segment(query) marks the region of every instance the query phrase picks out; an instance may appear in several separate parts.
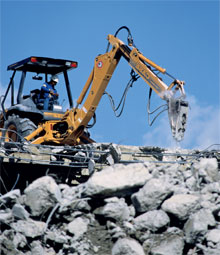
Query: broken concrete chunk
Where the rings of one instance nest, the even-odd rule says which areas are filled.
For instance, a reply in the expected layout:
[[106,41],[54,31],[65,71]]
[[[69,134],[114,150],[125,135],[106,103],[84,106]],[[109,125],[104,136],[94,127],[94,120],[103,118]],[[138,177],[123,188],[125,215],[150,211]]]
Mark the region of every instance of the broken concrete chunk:
[[119,163],[119,162],[121,158],[121,150],[119,146],[115,144],[97,144],[96,149],[97,151],[97,149],[102,151],[102,153],[101,155],[97,155],[99,159],[98,160],[99,163],[104,163],[109,165],[113,165],[114,164]]
[[144,232],[146,230],[150,230],[154,232],[165,226],[167,226],[170,222],[170,220],[168,216],[164,211],[160,210],[154,210],[152,211],[147,212],[143,214],[142,214],[134,219],[134,226],[136,230]]
[[113,219],[119,221],[121,221],[128,220],[130,216],[130,210],[128,206],[123,198],[120,199],[116,197],[113,198],[105,199],[106,205],[100,208],[98,208],[93,212],[97,215],[101,215],[106,218],[109,219]]
[[190,189],[191,190],[196,190],[197,188],[197,179],[193,176],[191,176],[191,177],[187,179],[185,183],[186,183],[186,187]]
[[34,255],[39,255],[37,254],[41,255],[39,254],[45,254],[44,248],[43,247],[39,241],[33,241],[31,244],[31,253]]
[[31,184],[26,188],[24,192],[26,195],[26,199],[25,204],[30,207],[32,215],[34,216],[38,216],[45,212],[49,209],[55,206],[55,204],[61,200],[61,193],[59,187],[51,176],[45,176],[38,179]]
[[176,194],[178,195],[174,195],[170,198],[164,201],[163,205],[162,203],[162,208],[165,212],[170,213],[176,216],[178,219],[183,220],[187,219],[188,218],[190,214],[194,212],[200,208],[200,204],[199,201],[200,201],[199,197],[195,195],[185,194]]
[[25,237],[25,236],[18,232],[16,232],[13,230],[5,230],[0,236],[0,250],[2,255],[5,254],[19,254],[17,248],[22,248],[27,245],[27,240]]
[[74,240],[80,240],[85,233],[87,232],[88,228],[89,220],[81,217],[79,217],[75,219],[67,225],[67,229],[69,233],[73,234],[74,236],[73,235]]
[[220,245],[220,229],[213,229],[209,231],[206,235],[206,240],[209,242],[215,243],[215,244],[219,243]]
[[16,248],[20,247],[21,248],[25,247],[27,245],[27,241],[26,237],[22,234],[18,232],[16,232],[13,239],[13,242]]
[[133,194],[131,198],[133,204],[135,208],[138,212],[144,212],[157,209],[167,196],[168,196],[172,193],[172,189],[170,184],[164,178],[156,179],[157,178],[152,178],[145,184],[143,188],[141,188],[138,192]]
[[[64,183],[57,185],[53,178],[46,176],[35,181],[26,188],[24,193],[20,194],[20,190],[14,190],[0,197],[0,254],[5,255],[96,255],[216,255],[220,255],[220,183],[217,172],[220,173],[215,160],[220,160],[219,152],[204,152],[174,149],[165,151],[160,149],[156,150],[150,147],[142,149],[134,146],[119,146],[122,153],[110,144],[101,145],[95,144],[77,146],[78,149],[68,146],[45,150],[39,146],[39,153],[32,149],[29,154],[30,159],[39,158],[46,152],[54,160],[63,161],[62,165],[56,167],[62,176],[63,165],[75,160],[86,162],[82,169],[74,168],[69,169],[70,175],[60,179]],[[22,189],[25,182],[20,178],[15,186]],[[80,184],[70,178],[74,175],[84,183]],[[21,153],[16,147],[13,152],[9,151],[10,155],[14,152]],[[89,174],[89,170],[92,174],[89,180],[84,176]],[[104,162],[110,165],[103,170]],[[43,169],[38,165],[40,173]],[[51,155],[56,152],[61,155]]]
[[184,241],[184,236],[182,231],[174,227],[172,227],[162,234],[155,234],[145,241],[143,245],[144,249],[147,253],[145,254],[160,255],[183,255]]
[[144,251],[141,245],[134,239],[124,238],[120,238],[122,239],[118,239],[118,240],[114,245],[112,249],[112,255],[120,255],[124,254],[129,255],[145,255]]
[[193,166],[194,169],[198,171],[199,175],[200,176],[204,178],[207,183],[215,182],[220,180],[220,174],[218,170],[218,163],[216,158],[201,158],[199,162],[196,162]]
[[2,223],[7,224],[8,224],[13,221],[13,216],[11,210],[6,210],[8,211],[2,210],[0,210],[0,227]]
[[71,187],[67,185],[63,186],[65,185],[60,186],[62,185],[59,185],[60,190],[61,188],[62,193],[62,197],[61,204],[63,200],[67,200],[70,201],[74,198],[79,198],[79,191],[77,187]]
[[[0,236],[0,248],[1,254],[3,250],[3,254],[7,254],[4,250],[8,252],[8,253],[16,249],[16,247],[13,240],[14,238],[14,231],[12,230],[5,230]],[[5,249],[2,249],[3,248]]]
[[28,219],[29,215],[29,214],[22,205],[18,204],[15,204],[12,209],[12,213],[15,218],[22,219]]
[[68,242],[71,238],[64,233],[66,232],[60,231],[55,229],[55,231],[54,229],[53,231],[47,230],[46,235],[46,239],[48,239],[57,243],[63,244]]
[[17,232],[19,232],[26,236],[26,237],[30,237],[33,238],[41,236],[44,232],[44,231],[46,224],[46,223],[40,221],[36,221],[29,219],[27,220],[20,220],[16,222],[11,224],[12,228]]
[[106,223],[108,229],[108,233],[110,234],[112,239],[117,240],[119,238],[124,238],[126,235],[122,228],[117,225],[114,223],[110,221],[107,221],[107,225]]
[[80,200],[73,201],[70,205],[70,208],[73,210],[77,211],[88,212],[91,210],[91,207],[87,201],[82,199],[78,199]]
[[184,226],[185,236],[186,242],[189,243],[193,243],[202,236],[204,236],[205,235],[207,231],[209,226],[215,226],[216,222],[215,223],[215,219],[212,213],[209,209],[202,209],[197,212],[191,215],[187,221]]
[[132,193],[132,191],[144,185],[146,181],[152,177],[149,173],[146,165],[141,163],[135,163],[133,164],[124,165],[120,164],[116,164],[112,166],[107,167],[100,172],[96,172],[86,183],[86,189],[83,194],[86,196],[97,196],[108,197],[110,196],[121,195],[125,196]]
[[66,200],[62,201],[61,206],[60,208],[59,206],[59,213],[63,213],[69,211],[69,210],[72,211],[76,211],[89,212],[91,209],[91,207],[87,201],[82,199],[74,199],[72,200]]
[[14,189],[16,190],[13,190],[1,196],[0,197],[0,203],[15,203],[18,198],[19,196],[20,198],[21,193],[19,189]]
[[[54,250],[53,248],[49,248],[45,247],[46,246],[40,243],[42,242],[38,241],[33,241],[30,246],[31,250],[31,255],[55,255],[57,254]],[[24,254],[26,255],[26,253]],[[20,255],[19,253],[18,255]],[[27,255],[29,255],[28,253]]]
[[208,184],[202,189],[201,193],[205,194],[208,193],[215,193],[220,194],[220,182],[213,182]]

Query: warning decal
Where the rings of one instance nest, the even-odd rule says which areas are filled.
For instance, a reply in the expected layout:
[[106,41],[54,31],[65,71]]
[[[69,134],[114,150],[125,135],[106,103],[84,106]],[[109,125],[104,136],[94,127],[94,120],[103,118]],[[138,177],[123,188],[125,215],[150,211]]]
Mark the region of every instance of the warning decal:
[[101,62],[100,60],[97,64],[98,69],[99,68],[102,68],[103,64],[102,60]]

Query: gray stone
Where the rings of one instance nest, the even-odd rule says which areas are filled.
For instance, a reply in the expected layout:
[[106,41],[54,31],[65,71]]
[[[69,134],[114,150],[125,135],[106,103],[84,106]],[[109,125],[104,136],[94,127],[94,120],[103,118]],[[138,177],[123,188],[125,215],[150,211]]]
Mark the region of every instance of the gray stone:
[[146,254],[157,255],[183,255],[184,241],[183,232],[177,228],[173,227],[172,227],[162,234],[154,234],[148,239],[143,243],[144,251],[145,249]]
[[27,245],[27,241],[26,237],[22,234],[18,232],[16,232],[13,239],[13,244],[14,242],[15,247],[20,248],[22,248],[26,246]]
[[106,197],[118,195],[122,195],[125,196],[132,193],[136,189],[144,185],[146,181],[152,178],[148,171],[147,166],[143,163],[134,163],[126,165],[117,164],[104,168],[101,172],[97,172],[87,181],[86,185],[86,189],[83,194],[85,196],[99,196]]
[[93,247],[92,248],[91,243],[85,240],[74,240],[72,239],[70,244],[64,244],[63,248],[64,247],[66,251],[68,250],[68,252],[65,252],[62,255],[66,254],[71,255],[87,255],[94,254],[90,252]]
[[146,230],[150,230],[154,232],[165,226],[167,226],[170,222],[170,220],[168,216],[164,211],[160,210],[154,210],[152,211],[147,212],[143,214],[142,214],[134,219],[134,226],[136,230],[144,232]]
[[190,189],[191,190],[195,190],[197,187],[197,181],[195,177],[193,176],[192,176],[185,181],[186,185],[186,187]]
[[183,171],[183,173],[184,179],[185,181],[191,177],[192,177],[193,174],[191,170],[187,170]]
[[62,215],[62,217],[68,221],[68,222],[72,222],[75,218],[82,216],[83,216],[83,212],[79,211],[72,211],[74,212],[69,211],[68,212]]
[[187,221],[184,226],[185,236],[186,242],[189,243],[194,243],[194,242],[202,237],[202,240],[207,231],[209,226],[215,226],[215,219],[213,215],[209,209],[202,209],[197,212],[191,215]]
[[62,194],[62,200],[65,199],[72,200],[77,198],[81,198],[81,194],[82,192],[85,188],[83,184],[76,186],[68,186],[64,188],[63,187]]
[[89,212],[91,209],[91,207],[88,203],[88,201],[81,199],[74,201],[70,204],[70,207],[72,210],[76,210],[85,212]]
[[45,254],[45,253],[44,249],[39,241],[35,241],[31,243],[31,254],[34,255],[40,255]]
[[[199,253],[206,255],[220,255],[220,244],[218,247],[218,245],[214,248],[208,247],[199,243],[196,244],[196,248],[197,248],[202,251]],[[194,255],[193,253],[192,255]],[[209,246],[209,243],[208,244]]]
[[110,154],[111,154],[114,161],[114,163],[118,163],[120,161],[121,157],[121,151],[120,147],[116,144],[110,144],[109,147]]
[[183,220],[187,219],[191,213],[192,213],[199,209],[200,207],[199,201],[200,201],[199,197],[194,195],[186,194],[176,194],[178,195],[174,195],[170,198],[164,201],[162,205],[162,209],[166,212],[170,213],[176,216],[178,219]]
[[14,237],[14,231],[12,230],[5,230],[0,236],[0,251],[1,253],[3,246],[9,253],[9,251],[17,249],[16,248],[16,247],[13,241]]
[[94,214],[103,216],[106,218],[110,219],[114,219],[117,221],[121,221],[128,220],[130,216],[130,210],[124,199],[125,198],[120,198],[115,197],[111,198],[105,199],[106,205],[100,208],[97,208],[94,212]]
[[40,241],[33,241],[30,246],[31,246],[31,255],[56,255],[56,253],[53,248],[49,248],[43,247]]
[[18,189],[14,189],[16,190],[13,190],[1,196],[0,197],[0,203],[15,203],[17,200],[21,195],[20,190]]
[[215,182],[220,180],[220,174],[218,170],[218,163],[216,158],[201,158],[199,162],[198,162],[193,165],[194,169],[198,171],[199,172],[199,176],[203,177],[207,183]]
[[202,208],[209,209],[213,211],[216,209],[216,205],[215,204],[216,198],[215,198],[213,193],[210,193],[209,192],[201,194],[201,201],[200,203]]
[[114,245],[112,249],[112,255],[145,255],[144,251],[141,245],[134,239],[124,238],[120,238],[122,239],[118,239],[116,243]]
[[39,221],[35,221],[31,219],[27,219],[29,220],[20,220],[11,224],[11,227],[16,231],[21,233],[27,237],[29,237],[33,238],[41,236],[44,232],[46,225],[46,223]]
[[91,209],[91,207],[85,199],[78,199],[68,200],[66,199],[61,202],[62,207],[61,205],[59,208],[59,213],[62,213],[70,211],[76,211],[89,212]]
[[115,144],[97,144],[96,146],[95,144],[93,150],[100,150],[102,152],[101,155],[97,155],[98,159],[99,157],[98,162],[100,163],[104,163],[110,165],[114,164],[119,163],[119,162],[121,158],[121,150],[119,146]]
[[172,237],[172,239],[160,241],[162,242],[157,246],[152,248],[151,250],[151,254],[154,255],[182,255],[184,245],[184,241],[183,238],[179,237]]
[[205,186],[202,190],[201,192],[205,194],[206,192],[207,194],[207,192],[220,194],[220,182],[214,182],[210,183],[206,185]]
[[76,187],[70,187],[67,185],[60,184],[59,187],[61,191],[61,194],[62,198],[60,202],[61,206],[59,207],[59,211],[63,211],[64,212],[65,210],[69,210],[69,207],[73,201],[80,198],[80,194],[78,186]]
[[15,218],[22,219],[28,219],[29,215],[29,214],[22,205],[18,204],[15,204],[12,209],[12,213]]
[[220,229],[213,229],[209,231],[206,235],[206,240],[211,242],[214,243],[219,243],[220,245]]
[[61,200],[61,193],[59,187],[51,176],[45,176],[36,180],[26,188],[24,192],[26,195],[26,199],[25,204],[30,207],[32,215],[34,216],[38,216],[45,212],[49,209],[55,206],[55,204]]
[[152,178],[145,184],[143,188],[142,188],[136,193],[132,195],[131,199],[134,206],[138,212],[145,212],[151,210],[157,209],[166,197],[172,193],[171,187],[167,181],[163,178],[160,179]]
[[[121,160],[118,151],[111,152],[108,145],[99,148],[92,144],[90,149],[86,144],[82,149],[89,152],[82,157],[90,155],[89,149],[104,152],[103,158],[98,152],[90,152],[93,159],[91,170],[95,172],[88,182],[72,187],[65,184],[56,185],[54,181],[51,185],[38,179],[38,186],[34,181],[26,190],[25,194],[21,195],[19,190],[0,197],[1,208],[0,215],[0,221],[5,223],[0,231],[0,254],[9,255],[65,255],[89,255],[93,254],[106,255],[114,254],[127,255],[148,255],[200,255],[220,255],[219,226],[220,214],[220,184],[216,168],[216,160],[198,159],[199,156],[206,157],[206,151],[204,155],[196,151],[190,156],[191,152],[186,151],[185,155],[177,155],[183,151],[174,150],[165,152],[165,157],[162,151],[158,151],[160,155],[152,156],[152,148],[145,149],[146,155],[137,148],[131,147],[130,151],[122,149]],[[63,149],[63,164],[69,164],[68,151],[75,155],[72,147]],[[116,162],[128,162],[128,160],[134,160],[142,162],[137,164],[112,164]],[[182,227],[184,223],[185,237],[183,231],[177,228],[168,228],[169,222],[173,226],[178,224]],[[112,165],[101,171],[101,166],[104,162]],[[209,156],[216,155],[219,159],[219,152],[211,152]],[[88,169],[84,168],[80,174],[88,174]],[[43,222],[38,225],[37,220],[42,218],[47,224]],[[154,162],[142,163],[146,160],[154,160]],[[32,194],[27,191],[32,186]],[[163,165],[156,160],[163,160]],[[176,161],[175,165],[169,161]],[[36,219],[33,224],[31,218]],[[186,159],[186,164],[182,163]]]
[[81,239],[83,235],[87,232],[88,228],[89,220],[81,217],[79,217],[75,219],[67,225],[67,228],[68,232],[74,235],[74,240],[76,240]]
[[8,211],[4,210],[0,210],[0,226],[2,222],[3,223],[8,224],[13,221],[13,216],[11,210],[6,210]]
[[119,162],[121,158],[121,151],[119,147],[115,144],[112,144],[108,145],[108,146],[106,150],[108,151],[107,153],[102,155],[100,158],[100,162],[106,163],[110,165],[112,165],[116,163],[120,163]]
[[220,247],[215,249],[209,248],[205,249],[203,254],[206,255],[220,255]]
[[46,239],[48,239],[57,243],[63,244],[68,242],[70,239],[70,237],[66,235],[67,234],[63,231],[57,230],[50,231],[52,230],[48,230],[46,234]]
[[129,222],[125,221],[123,223],[123,228],[128,235],[134,235],[135,231],[136,231],[133,224]]
[[115,224],[114,228],[113,226],[109,226],[111,224],[106,224],[108,225],[108,233],[111,235],[112,239],[116,239],[117,240],[119,238],[124,238],[126,235],[122,228],[118,226]]
[[95,161],[92,159],[90,159],[88,163],[88,175],[90,176],[94,173],[95,169]]
[[[12,251],[16,251],[18,252],[17,248],[22,248],[27,245],[27,241],[25,237],[21,233],[15,232],[15,231],[11,229],[12,230],[5,230],[1,236],[0,234],[0,254],[13,254]],[[16,255],[20,253],[15,253]],[[4,250],[3,248],[4,246]]]

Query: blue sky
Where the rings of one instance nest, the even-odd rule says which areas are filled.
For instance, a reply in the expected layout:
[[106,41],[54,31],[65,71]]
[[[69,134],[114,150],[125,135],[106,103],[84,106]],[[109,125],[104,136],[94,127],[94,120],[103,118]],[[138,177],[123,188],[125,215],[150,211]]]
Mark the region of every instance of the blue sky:
[[[105,53],[107,45],[107,35],[115,33],[118,28],[125,25],[130,28],[135,44],[144,55],[163,67],[176,78],[186,82],[185,88],[190,106],[189,119],[184,139],[181,143],[182,148],[197,148],[204,149],[210,145],[220,143],[220,123],[219,40],[219,1],[89,1],[36,1],[32,0],[26,1],[19,1],[1,0],[1,23],[0,94],[4,94],[11,74],[6,70],[8,65],[32,55],[76,60],[79,64],[78,68],[68,73],[74,101],[77,99],[93,67],[95,56]],[[144,145],[168,147],[176,146],[171,135],[166,111],[150,128],[147,121],[147,102],[149,87],[143,80],[139,79],[129,91],[124,111],[120,118],[116,118],[112,110],[107,96],[103,96],[96,112],[97,116],[97,123],[90,131],[92,138],[99,142],[110,142],[131,145]],[[130,68],[126,62],[122,59],[109,84],[106,91],[112,95],[117,105],[129,78]],[[61,103],[65,97],[62,80],[57,86]],[[155,93],[152,98],[152,108],[164,103]],[[122,32],[118,35],[121,40],[126,41],[127,33]],[[41,84],[34,83],[38,88]]]

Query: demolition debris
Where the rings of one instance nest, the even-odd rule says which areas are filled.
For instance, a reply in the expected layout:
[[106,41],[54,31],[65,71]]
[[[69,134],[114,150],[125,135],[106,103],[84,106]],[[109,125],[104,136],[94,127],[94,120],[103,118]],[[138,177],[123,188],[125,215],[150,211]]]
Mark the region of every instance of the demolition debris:
[[[4,255],[36,255],[40,254],[49,255],[63,255],[67,254],[80,255],[183,255],[218,255],[220,248],[220,173],[219,169],[220,157],[220,152],[216,150],[202,151],[172,150],[150,147],[136,147],[111,144],[97,144],[73,148],[59,148],[45,147],[43,153],[36,147],[9,148],[1,150],[1,166],[6,167],[10,165],[10,161],[21,162],[13,165],[12,171],[16,170],[16,166],[28,166],[28,171],[33,173],[33,166],[39,171],[46,166],[47,175],[43,175],[31,182],[26,182],[26,186],[20,189],[21,177],[17,178],[9,190],[0,196],[0,220],[1,224],[0,247],[0,253]],[[88,178],[76,186],[76,182],[63,182],[49,174],[54,165],[65,173],[65,169],[79,172],[80,166],[74,167],[76,163],[82,163],[82,170],[87,170]],[[88,166],[93,162],[90,173]]]

